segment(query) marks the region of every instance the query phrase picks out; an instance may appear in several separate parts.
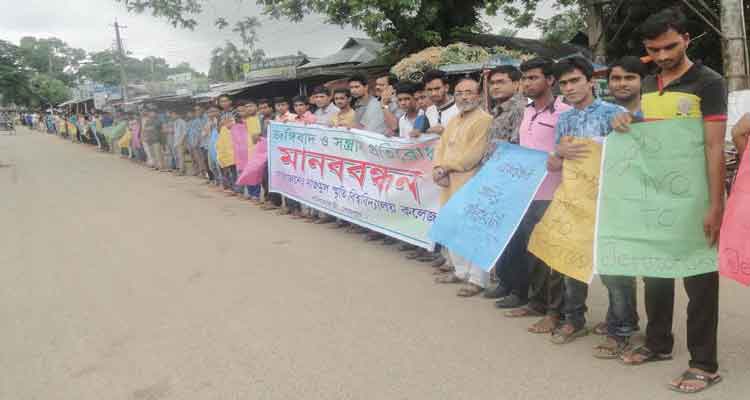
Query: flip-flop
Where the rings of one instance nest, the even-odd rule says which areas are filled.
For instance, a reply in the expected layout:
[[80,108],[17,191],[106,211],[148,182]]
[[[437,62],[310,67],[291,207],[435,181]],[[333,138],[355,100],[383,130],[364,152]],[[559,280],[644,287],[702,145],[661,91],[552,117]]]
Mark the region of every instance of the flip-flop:
[[453,274],[449,274],[451,275],[445,275],[435,278],[435,283],[446,284],[451,284],[460,283],[464,282]]
[[603,336],[608,334],[608,327],[606,322],[602,322],[598,324],[591,330],[594,335]]
[[[593,357],[599,359],[617,359],[625,352],[629,345],[629,340],[619,340],[608,337],[605,342],[598,345],[594,347],[593,352]],[[611,341],[615,342],[613,347]]]
[[505,317],[512,318],[535,317],[542,317],[546,314],[533,309],[528,306],[523,307],[508,311],[504,313]]
[[468,285],[460,288],[457,293],[457,296],[462,297],[473,297],[481,293],[484,289],[476,285],[470,284]]
[[[681,393],[691,394],[701,392],[717,384],[722,381],[722,376],[717,374],[714,378],[705,374],[697,373],[687,370],[680,376],[680,379],[677,384],[669,383],[669,389]],[[683,389],[681,385],[686,381],[699,381],[705,383],[704,387],[693,389]]]
[[[668,361],[673,359],[672,355],[668,354],[656,353],[644,346],[641,346],[629,352],[623,353],[619,358],[620,362],[625,365],[632,366],[636,366],[651,362]],[[635,362],[628,362],[623,359],[628,354],[635,354],[643,356],[645,358],[643,360]]]
[[577,329],[570,333],[563,333],[562,328],[566,326],[571,326],[568,324],[564,324],[555,330],[549,340],[554,344],[560,345],[567,344],[573,342],[576,338],[583,337],[589,334],[589,330],[585,327]]

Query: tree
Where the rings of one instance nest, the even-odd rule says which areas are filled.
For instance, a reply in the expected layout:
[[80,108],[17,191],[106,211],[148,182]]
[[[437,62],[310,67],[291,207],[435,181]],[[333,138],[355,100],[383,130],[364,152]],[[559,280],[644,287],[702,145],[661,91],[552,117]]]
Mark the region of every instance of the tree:
[[[353,0],[255,0],[263,9],[263,13],[277,19],[283,17],[298,22],[311,13],[324,14],[327,23],[343,26],[348,25],[364,30],[370,37],[385,44],[390,52],[396,55],[403,55],[429,46],[449,44],[459,34],[486,32],[488,28],[481,21],[482,11],[493,16],[500,10],[519,26],[527,26],[531,23],[538,0],[373,0],[369,1]],[[115,0],[125,3],[131,12],[149,12],[154,16],[166,18],[172,25],[193,29],[198,22],[193,18],[202,11],[201,0]],[[221,18],[215,23],[218,28],[229,26],[226,19]]]
[[579,10],[572,9],[566,10],[559,14],[547,19],[537,19],[534,24],[542,33],[542,39],[551,44],[559,44],[567,42],[573,38],[578,32],[586,30],[586,26],[585,21]]
[[40,105],[56,105],[61,103],[70,98],[70,90],[64,82],[46,74],[38,74],[30,79],[30,87],[34,97],[31,102]]
[[25,69],[22,56],[19,47],[0,39],[0,95],[4,102],[24,105],[28,103],[30,99],[28,72]]
[[86,58],[86,50],[71,47],[59,38],[37,38],[28,36],[21,38],[19,48],[25,65],[37,72],[49,74],[57,79],[69,84],[74,80],[74,73],[80,65],[81,61]]
[[235,44],[230,41],[226,41],[223,47],[214,48],[211,53],[211,59],[209,73],[209,78],[216,81],[232,81],[240,79],[242,70],[242,64],[250,62],[251,55],[244,49],[238,48]]

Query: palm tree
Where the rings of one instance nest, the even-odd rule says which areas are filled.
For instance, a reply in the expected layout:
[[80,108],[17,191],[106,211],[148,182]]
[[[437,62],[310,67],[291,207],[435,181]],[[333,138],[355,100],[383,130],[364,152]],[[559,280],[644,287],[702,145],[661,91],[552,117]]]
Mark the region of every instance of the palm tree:
[[211,55],[211,61],[209,73],[209,77],[215,80],[226,81],[232,81],[240,79],[242,68],[242,64],[249,62],[251,57],[247,50],[238,48],[234,43],[227,41],[223,47],[218,47],[212,50]]

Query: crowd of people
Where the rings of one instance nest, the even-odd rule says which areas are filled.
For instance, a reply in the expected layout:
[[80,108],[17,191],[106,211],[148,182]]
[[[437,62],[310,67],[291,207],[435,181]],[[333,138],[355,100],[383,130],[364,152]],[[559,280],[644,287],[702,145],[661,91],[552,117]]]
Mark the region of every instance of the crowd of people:
[[[579,56],[555,62],[544,58],[529,59],[517,67],[506,65],[484,72],[481,77],[466,76],[457,81],[451,96],[449,79],[443,71],[426,71],[421,82],[399,82],[390,74],[377,75],[372,93],[366,76],[351,76],[347,87],[331,91],[319,86],[307,97],[232,100],[227,96],[220,97],[217,104],[170,110],[165,114],[152,109],[115,116],[72,116],[56,124],[55,131],[76,141],[93,143],[105,152],[110,145],[124,157],[155,170],[200,177],[227,195],[246,199],[266,210],[364,235],[365,240],[398,245],[408,258],[433,265],[437,283],[461,284],[457,295],[467,297],[480,295],[493,300],[507,318],[538,318],[527,328],[530,334],[545,335],[555,344],[564,345],[593,332],[603,338],[593,349],[594,358],[614,359],[631,366],[672,359],[673,345],[674,279],[645,277],[645,321],[638,313],[635,277],[600,276],[610,298],[605,320],[586,328],[588,285],[556,272],[527,250],[530,235],[545,213],[562,178],[562,165],[586,156],[586,148],[569,140],[574,137],[603,137],[614,131],[626,134],[631,123],[687,117],[703,118],[711,205],[708,214],[694,216],[701,220],[710,246],[717,242],[724,201],[724,136],[727,114],[727,94],[724,79],[708,67],[691,61],[685,53],[690,42],[685,15],[671,8],[649,17],[640,28],[645,49],[659,70],[652,76],[639,57],[627,56],[609,65],[607,76],[612,102],[594,97],[593,64]],[[491,275],[448,249],[429,251],[411,246],[304,206],[269,190],[267,176],[259,186],[238,186],[237,179],[264,138],[270,120],[362,129],[391,137],[411,138],[426,134],[440,135],[433,162],[432,180],[443,189],[439,204],[444,205],[478,170],[500,140],[548,153],[548,175]],[[687,341],[690,357],[689,368],[669,385],[672,390],[687,393],[699,392],[719,382],[717,348],[719,274],[714,272],[683,279],[689,301],[687,309]],[[750,116],[734,130],[738,150],[744,150],[750,125]],[[109,141],[102,131],[113,124],[121,126],[122,134]],[[634,346],[630,338],[645,326],[645,345]],[[487,85],[490,101],[484,101],[481,81]]]

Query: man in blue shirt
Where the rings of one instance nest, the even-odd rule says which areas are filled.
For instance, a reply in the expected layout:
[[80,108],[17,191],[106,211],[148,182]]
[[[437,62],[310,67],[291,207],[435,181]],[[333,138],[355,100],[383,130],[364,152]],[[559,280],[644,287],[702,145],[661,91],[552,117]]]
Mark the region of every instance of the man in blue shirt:
[[[564,160],[574,160],[585,157],[588,151],[585,145],[571,143],[566,140],[560,140],[564,137],[586,137],[593,138],[607,136],[612,130],[611,121],[614,116],[626,111],[623,107],[595,98],[593,92],[593,67],[589,61],[579,57],[573,57],[559,62],[556,68],[556,74],[561,91],[567,103],[574,107],[560,115],[555,134],[557,143],[556,151],[550,155],[548,166],[551,171],[558,171],[562,169]],[[553,333],[551,341],[557,344],[564,344],[588,333],[585,324],[586,301],[588,292],[588,284],[566,276],[564,280],[564,296],[563,307],[564,321]]]

